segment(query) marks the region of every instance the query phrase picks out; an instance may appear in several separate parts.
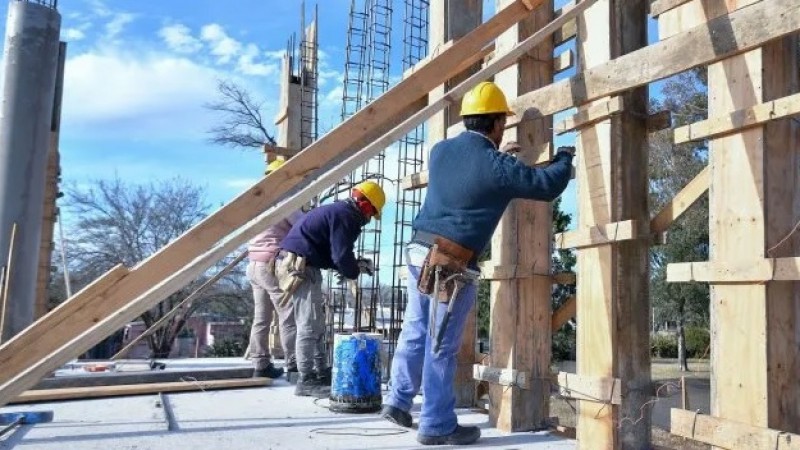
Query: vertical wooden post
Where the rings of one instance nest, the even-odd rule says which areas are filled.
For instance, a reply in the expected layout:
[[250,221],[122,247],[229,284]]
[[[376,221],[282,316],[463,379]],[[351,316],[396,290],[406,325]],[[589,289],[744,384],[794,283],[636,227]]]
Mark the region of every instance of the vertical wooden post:
[[[491,364],[492,368],[514,370],[527,373],[531,380],[529,389],[499,385],[490,385],[490,422],[505,432],[533,430],[544,427],[549,414],[551,345],[551,281],[545,277],[524,278],[493,281],[491,291]],[[538,273],[549,273],[551,260],[552,210],[550,203],[516,200],[509,207],[499,225],[492,242],[492,265],[531,267]],[[513,66],[496,75],[495,80],[509,99],[550,84],[553,80],[553,42],[548,40],[521,59]],[[507,132],[504,141],[517,141],[524,150],[517,156],[529,165],[549,158],[552,139],[552,117],[525,122]],[[527,19],[512,27],[497,39],[497,48],[511,48],[551,21],[553,14],[553,1],[545,2]],[[516,0],[497,0],[498,10]]]
[[58,213],[56,205],[59,191],[60,165],[59,140],[63,91],[65,62],[67,45],[65,42],[60,42],[54,96],[53,110],[51,118],[50,143],[48,151],[45,181],[43,216],[36,291],[34,315],[36,320],[48,312],[49,297],[48,290],[51,274],[54,229]]
[[[433,54],[441,50],[441,46],[450,40],[461,38],[482,23],[482,0],[438,0],[430,3],[429,36],[429,52]],[[477,337],[477,304],[471,314],[465,328],[458,356],[458,362],[455,379],[456,407],[469,407],[475,404],[475,382],[473,378],[473,366],[477,361],[476,341]],[[460,121],[458,106],[449,107],[438,113],[428,121],[428,132],[427,141],[430,147],[438,141],[447,138],[446,131],[449,126]],[[458,84],[480,68],[480,63],[460,74],[444,85],[437,88],[428,95],[432,98],[442,97],[449,87]]]
[[[715,284],[711,290],[712,362],[711,395],[711,413],[719,417],[790,432],[800,432],[800,388],[796,381],[800,368],[798,317],[800,313],[800,289],[797,282],[770,282],[762,284]],[[797,235],[771,251],[792,229],[800,217],[800,167],[798,159],[798,125],[791,119],[784,119],[767,125],[711,140],[709,145],[711,180],[709,214],[710,260],[717,264],[747,264],[766,257],[796,256],[800,245]],[[709,116],[714,117],[800,91],[798,84],[797,37],[789,37],[744,54],[708,66]],[[694,0],[659,16],[659,30],[662,39],[756,2],[752,0],[717,2]]]
[[[800,373],[800,283],[793,281],[769,282],[766,287],[767,329],[768,427],[792,433],[800,433],[800,384],[797,380]],[[766,235],[767,257],[792,257],[800,255],[800,237],[797,233],[785,240],[800,219],[800,127],[796,119],[784,119],[767,124],[765,128],[765,141]],[[800,62],[798,58],[799,39],[796,35],[768,45],[763,50],[764,102],[800,92]]]
[[[648,244],[645,239],[578,250],[577,365],[578,375],[621,379],[622,405],[585,401],[579,401],[577,437],[580,447],[587,449],[648,448],[650,437],[649,411],[641,408],[650,398],[649,315],[648,280]],[[578,228],[584,228],[626,220],[648,223],[648,203],[646,136],[646,89],[636,89],[624,94],[625,113],[582,129],[579,134],[577,160],[578,194]],[[645,0],[601,0],[579,17],[578,44],[582,71],[647,45]]]

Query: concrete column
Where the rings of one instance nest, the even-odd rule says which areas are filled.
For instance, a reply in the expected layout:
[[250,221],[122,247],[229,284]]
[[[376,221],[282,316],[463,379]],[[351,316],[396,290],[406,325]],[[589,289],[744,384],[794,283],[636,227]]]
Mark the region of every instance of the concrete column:
[[57,68],[61,17],[55,9],[35,3],[13,0],[9,4],[4,53],[4,81],[2,101],[0,108],[0,265],[7,265],[13,224],[17,224],[13,256],[6,280],[9,284],[2,337],[4,341],[29,325],[34,318],[36,283],[43,210],[45,178]]

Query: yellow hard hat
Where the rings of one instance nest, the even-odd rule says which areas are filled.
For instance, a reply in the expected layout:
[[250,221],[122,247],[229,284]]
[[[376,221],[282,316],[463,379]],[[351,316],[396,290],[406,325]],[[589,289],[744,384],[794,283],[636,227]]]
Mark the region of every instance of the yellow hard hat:
[[373,181],[365,181],[360,183],[353,188],[353,191],[357,191],[367,199],[377,211],[376,218],[381,219],[381,211],[386,201],[385,193],[379,184]]
[[269,163],[267,167],[266,172],[268,174],[278,169],[283,166],[286,162],[286,160],[282,159],[277,159]]
[[495,83],[486,81],[479,84],[467,93],[462,99],[461,116],[475,115],[504,113],[508,115],[515,115],[510,109],[505,96],[501,89]]

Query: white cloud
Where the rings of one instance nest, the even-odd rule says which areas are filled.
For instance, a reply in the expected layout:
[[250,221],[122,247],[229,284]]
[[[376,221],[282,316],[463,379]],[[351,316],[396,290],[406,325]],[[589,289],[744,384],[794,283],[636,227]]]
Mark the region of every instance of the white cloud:
[[61,37],[67,41],[77,41],[81,40],[85,38],[85,33],[81,29],[77,28],[65,28],[62,32]]
[[201,32],[201,39],[210,45],[212,54],[218,57],[218,64],[226,64],[230,62],[232,58],[238,55],[242,48],[242,44],[229,36],[221,25],[213,23],[202,27]]
[[259,48],[254,44],[248,44],[238,59],[237,69],[244,75],[263,76],[273,75],[278,73],[279,69],[277,64],[267,64],[255,62],[255,58],[259,55]]
[[281,62],[286,54],[286,50],[275,50],[273,51],[266,51],[264,52],[264,56],[268,59],[275,59]]
[[169,49],[179,53],[186,53],[186,54],[198,52],[202,47],[201,41],[191,35],[191,30],[186,26],[182,24],[171,25],[165,26],[159,30],[159,35],[167,45]]
[[64,110],[65,125],[100,132],[110,125],[136,129],[146,137],[148,129],[154,132],[184,133],[189,132],[202,133],[207,125],[208,112],[201,106],[214,98],[217,78],[222,74],[182,57],[154,52],[143,54],[126,53],[116,48],[106,48],[68,58],[66,70]]
[[116,37],[124,30],[125,26],[132,22],[135,19],[136,15],[129,13],[123,12],[118,13],[114,13],[112,18],[105,26],[106,32],[107,34],[106,39],[113,39]]

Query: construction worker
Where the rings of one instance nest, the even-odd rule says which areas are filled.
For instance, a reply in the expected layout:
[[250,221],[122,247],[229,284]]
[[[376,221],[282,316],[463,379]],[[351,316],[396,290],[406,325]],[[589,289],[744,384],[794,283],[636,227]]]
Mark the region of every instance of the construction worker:
[[421,386],[424,392],[417,439],[423,445],[468,445],[480,439],[479,427],[463,427],[457,424],[453,383],[457,356],[465,323],[477,297],[477,258],[485,249],[508,204],[516,197],[551,202],[564,191],[570,179],[574,149],[561,149],[549,165],[543,168],[528,167],[509,153],[520,149],[514,142],[500,150],[507,116],[512,115],[503,92],[492,82],[483,82],[466,94],[462,100],[461,115],[467,131],[435,144],[430,153],[428,190],[423,204],[413,224],[414,233],[406,251],[408,274],[407,284],[408,302],[391,370],[391,386],[380,415],[393,423],[410,428],[413,420],[409,412]]
[[379,185],[372,181],[364,181],[352,189],[350,198],[313,209],[291,230],[281,243],[277,273],[281,286],[289,296],[294,309],[297,326],[296,355],[299,378],[294,394],[300,396],[326,396],[330,388],[330,379],[320,375],[323,370],[329,370],[324,354],[318,351],[324,338],[325,316],[323,309],[322,280],[321,269],[336,269],[345,279],[354,280],[362,273],[372,274],[372,261],[365,259],[357,259],[354,253],[354,245],[364,226],[374,217],[380,220],[380,213],[385,203],[385,193]]
[[[254,362],[254,377],[279,378],[284,372],[272,364],[268,341],[268,335],[274,311],[278,313],[280,335],[286,363],[286,372],[296,371],[295,352],[296,326],[292,306],[280,304],[282,293],[275,275],[275,265],[280,243],[292,227],[302,217],[303,212],[299,210],[277,223],[269,227],[250,241],[248,247],[249,263],[245,272],[253,290],[254,304],[254,316],[250,335],[249,356]],[[285,164],[285,160],[277,159],[267,166],[266,174],[271,173]]]

